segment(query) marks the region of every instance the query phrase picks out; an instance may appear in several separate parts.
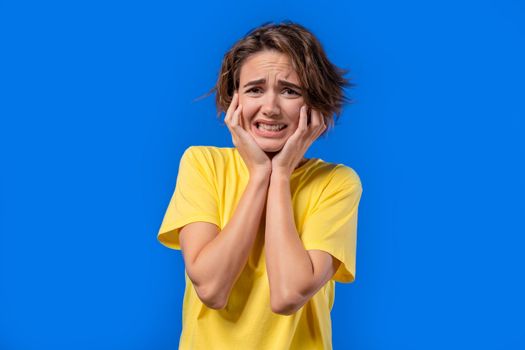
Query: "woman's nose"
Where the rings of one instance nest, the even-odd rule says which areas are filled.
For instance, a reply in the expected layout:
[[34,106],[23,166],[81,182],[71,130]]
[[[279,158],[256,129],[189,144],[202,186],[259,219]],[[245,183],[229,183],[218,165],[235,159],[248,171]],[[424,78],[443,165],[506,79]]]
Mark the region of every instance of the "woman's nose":
[[278,115],[280,114],[280,110],[278,98],[278,95],[272,92],[268,92],[264,97],[262,103],[263,103],[261,108],[262,112],[265,116],[269,116]]

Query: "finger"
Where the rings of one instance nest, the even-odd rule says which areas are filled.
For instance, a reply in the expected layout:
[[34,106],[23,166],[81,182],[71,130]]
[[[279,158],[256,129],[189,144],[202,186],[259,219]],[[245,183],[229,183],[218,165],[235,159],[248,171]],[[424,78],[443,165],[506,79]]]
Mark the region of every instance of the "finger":
[[232,136],[232,140],[235,147],[237,147],[239,143],[239,130],[237,127],[237,123],[236,116],[238,112],[242,107],[243,106],[239,105],[236,110],[237,111],[234,111],[229,124],[228,127]]
[[323,132],[326,128],[326,119],[324,114],[320,113],[320,120]]
[[231,122],[232,127],[235,128],[236,126],[240,126],[239,121],[239,116],[242,110],[242,105],[239,104],[235,111],[234,111]]
[[314,110],[313,113],[314,117],[313,119],[312,126],[315,128],[319,127],[321,124],[322,115],[321,114],[318,110]]
[[319,128],[322,124],[322,115],[318,110],[314,109],[312,112],[312,121],[311,125],[313,129],[315,129]]
[[325,131],[327,127],[325,121],[324,115],[320,113],[320,119],[321,123],[320,124],[317,132],[315,138],[316,139]]
[[316,128],[316,134],[320,135],[326,128],[325,119],[323,114],[319,111],[315,111],[316,113],[316,118],[314,118],[316,121],[313,126]]
[[233,129],[236,124],[234,120],[234,116],[237,109],[238,110],[240,105],[237,105],[235,109],[230,110],[226,119],[227,125],[231,132],[233,133],[234,131]]
[[308,127],[307,122],[307,107],[308,106],[304,105],[301,107],[300,114],[299,123],[298,125],[297,132],[303,133],[306,132]]
[[237,106],[237,95],[238,94],[234,93],[232,100],[228,108],[225,118],[225,122],[228,126],[231,122],[232,115]]
[[238,93],[239,92],[235,91],[230,104],[227,111],[225,118],[225,122],[229,122],[231,119],[233,113],[237,107],[238,99]]
[[242,108],[242,104],[241,106],[241,110],[239,114],[239,123],[242,129],[248,131],[245,128],[245,124],[246,122],[243,117]]

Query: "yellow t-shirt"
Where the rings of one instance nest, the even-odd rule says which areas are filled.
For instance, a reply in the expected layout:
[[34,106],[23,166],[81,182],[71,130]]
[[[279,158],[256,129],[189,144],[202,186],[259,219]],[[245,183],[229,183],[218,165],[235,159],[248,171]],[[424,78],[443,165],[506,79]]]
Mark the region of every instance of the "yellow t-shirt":
[[[312,158],[294,171],[290,181],[293,209],[296,228],[306,250],[317,249],[326,251],[342,262],[333,279],[328,282],[300,309],[292,315],[282,315],[272,312],[270,305],[270,293],[264,253],[264,227],[260,227],[250,256],[245,267],[233,287],[226,307],[221,310],[210,309],[201,302],[187,274],[183,304],[182,327],[179,349],[218,350],[289,350],[332,349],[332,333],[330,313],[334,302],[335,281],[348,283],[354,281],[355,270],[358,206],[362,191],[360,178],[353,169],[342,164],[329,163],[317,158]],[[236,148],[222,148],[211,146],[190,146],[181,157],[175,190],[168,207],[158,234],[158,240],[167,247],[180,250],[179,231],[183,226],[196,221],[215,223],[221,231],[232,216],[247,184],[249,177],[248,169]]]

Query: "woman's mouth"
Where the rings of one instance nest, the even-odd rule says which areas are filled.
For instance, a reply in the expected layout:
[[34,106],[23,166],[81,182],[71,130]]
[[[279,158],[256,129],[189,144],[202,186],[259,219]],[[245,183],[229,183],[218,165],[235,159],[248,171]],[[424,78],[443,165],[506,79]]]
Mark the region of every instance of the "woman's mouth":
[[286,133],[285,129],[287,128],[287,125],[285,124],[270,125],[262,123],[257,122],[252,126],[256,135],[263,137],[273,138],[277,138],[281,137]]

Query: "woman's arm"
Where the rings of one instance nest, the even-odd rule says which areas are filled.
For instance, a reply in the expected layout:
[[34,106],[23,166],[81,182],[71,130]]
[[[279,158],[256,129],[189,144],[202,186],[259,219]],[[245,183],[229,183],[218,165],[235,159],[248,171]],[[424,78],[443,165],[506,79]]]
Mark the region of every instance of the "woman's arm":
[[294,134],[289,138],[283,148],[272,160],[272,170],[267,204],[265,238],[265,255],[270,288],[270,298],[272,310],[277,313],[287,315],[293,313],[305,303],[333,276],[339,265],[339,261],[326,252],[320,250],[306,251],[296,229],[292,204],[290,184],[291,175],[310,145],[326,128],[321,113],[313,108],[312,113],[312,122],[308,125],[306,108],[302,107],[300,113],[300,119],[298,127]]
[[188,275],[192,281],[201,300],[209,307],[220,310],[226,306],[232,288],[244,267],[252,249],[266,203],[269,181],[269,174],[260,172],[251,176],[240,200],[230,220],[219,234],[197,252],[198,246],[197,240],[192,240],[191,236],[195,236],[195,232],[185,230],[187,226],[181,230],[180,237],[181,246]]
[[289,176],[277,173],[272,173],[268,197],[265,236],[265,254],[271,294],[270,296],[272,311],[285,315],[289,315],[295,312],[301,307],[324,285],[332,278],[341,262],[327,252],[319,250],[306,251],[295,226],[291,196]]
[[270,295],[272,310],[280,313],[284,308],[284,300],[296,299],[297,287],[305,285],[313,277],[313,267],[309,255],[303,246],[295,226],[290,190],[289,176],[272,173],[267,203],[265,235],[265,255],[270,288]]

